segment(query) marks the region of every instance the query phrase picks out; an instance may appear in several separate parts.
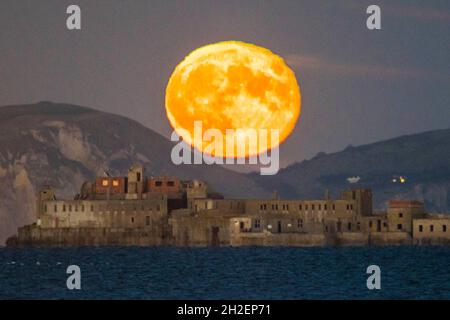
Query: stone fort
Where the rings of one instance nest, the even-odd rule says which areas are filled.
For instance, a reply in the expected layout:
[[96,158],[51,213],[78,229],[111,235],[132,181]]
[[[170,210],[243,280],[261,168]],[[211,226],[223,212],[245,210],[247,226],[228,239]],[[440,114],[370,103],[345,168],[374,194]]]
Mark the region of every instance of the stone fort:
[[450,216],[442,214],[430,214],[426,212],[423,203],[412,200],[390,200],[385,212],[375,212],[372,207],[372,192],[368,189],[351,189],[343,191],[339,199],[331,199],[326,193],[322,199],[308,200],[283,200],[275,193],[269,199],[225,199],[219,193],[212,193],[204,182],[197,180],[183,181],[175,177],[146,177],[143,167],[135,166],[130,168],[126,177],[98,177],[93,181],[85,182],[73,200],[59,200],[51,187],[45,187],[38,195],[37,204],[36,223],[19,228],[18,233],[6,241],[8,246],[25,246],[29,245],[44,246],[112,246],[116,245],[151,246],[171,245],[176,246],[296,246],[446,244],[450,243]]

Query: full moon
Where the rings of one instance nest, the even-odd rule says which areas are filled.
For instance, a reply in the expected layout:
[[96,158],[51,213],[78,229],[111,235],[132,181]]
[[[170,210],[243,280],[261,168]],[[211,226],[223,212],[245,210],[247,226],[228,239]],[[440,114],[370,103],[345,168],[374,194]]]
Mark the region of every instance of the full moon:
[[[225,138],[227,129],[242,129],[240,134],[235,134],[236,144],[245,143],[247,138],[242,133],[249,129],[257,130],[264,129],[269,131],[274,129],[279,131],[279,140],[277,144],[281,143],[291,134],[300,115],[301,103],[300,89],[294,73],[287,65],[281,57],[262,47],[237,41],[227,41],[204,46],[190,53],[175,69],[169,80],[166,90],[165,104],[167,115],[171,125],[179,135],[183,131],[188,132],[191,137],[182,136],[185,141],[203,152],[205,143],[196,143],[192,138],[194,134],[194,121],[201,121],[203,130],[216,129],[220,131]],[[247,148],[244,154],[236,152],[236,157],[244,157],[255,156],[277,145],[272,145],[268,147],[258,143],[257,147]],[[216,149],[213,156],[220,157],[226,157],[226,153]]]

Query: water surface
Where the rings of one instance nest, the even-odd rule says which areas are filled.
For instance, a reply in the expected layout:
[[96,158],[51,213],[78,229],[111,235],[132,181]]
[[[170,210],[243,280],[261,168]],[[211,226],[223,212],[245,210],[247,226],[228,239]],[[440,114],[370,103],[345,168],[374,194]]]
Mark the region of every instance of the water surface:
[[[450,247],[369,247],[313,248],[248,247],[244,248],[172,248],[168,247],[146,248],[34,248],[18,249],[0,248],[0,299],[231,299],[450,299]],[[68,290],[66,286],[66,267],[74,264],[81,268],[81,290]],[[366,284],[367,277],[366,268],[374,264],[381,267],[381,290],[368,290]]]

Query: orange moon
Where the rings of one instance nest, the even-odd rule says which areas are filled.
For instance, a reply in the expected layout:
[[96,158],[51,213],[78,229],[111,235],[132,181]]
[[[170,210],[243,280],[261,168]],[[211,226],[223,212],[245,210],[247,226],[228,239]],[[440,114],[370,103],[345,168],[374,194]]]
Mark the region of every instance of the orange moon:
[[[169,80],[166,90],[165,104],[167,116],[171,125],[179,135],[183,130],[189,132],[190,136],[194,138],[194,121],[202,121],[202,131],[209,129],[219,129],[225,138],[227,129],[254,129],[279,130],[279,143],[283,142],[292,132],[299,117],[301,108],[301,98],[300,89],[294,73],[287,65],[281,57],[262,47],[237,41],[227,41],[208,45],[197,49],[188,55],[175,69]],[[259,145],[255,148],[246,150],[244,154],[236,154],[237,157],[244,157],[255,156],[270,148]],[[184,140],[202,152],[207,142],[196,144],[192,138],[183,136]],[[238,143],[245,143],[246,138],[239,134],[234,137]],[[219,157],[226,157],[226,153],[216,149],[214,156]]]

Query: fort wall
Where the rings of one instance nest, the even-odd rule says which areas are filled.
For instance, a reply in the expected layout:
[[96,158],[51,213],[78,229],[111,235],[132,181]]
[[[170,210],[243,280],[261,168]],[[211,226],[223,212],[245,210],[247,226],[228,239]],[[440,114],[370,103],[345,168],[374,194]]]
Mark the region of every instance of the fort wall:
[[443,215],[427,215],[422,202],[407,200],[389,200],[387,212],[374,213],[372,207],[372,191],[365,189],[353,189],[343,191],[340,199],[330,199],[327,194],[324,199],[298,200],[283,200],[276,195],[269,199],[223,199],[220,194],[209,193],[207,184],[198,180],[182,181],[174,177],[145,177],[143,167],[131,167],[126,177],[101,177],[83,184],[81,191],[73,200],[58,200],[53,189],[47,187],[38,193],[37,220],[34,224],[19,228],[17,236],[8,239],[7,245],[72,245],[76,246],[125,245],[148,246],[170,245],[177,246],[327,246],[438,244],[450,244],[450,217]]

